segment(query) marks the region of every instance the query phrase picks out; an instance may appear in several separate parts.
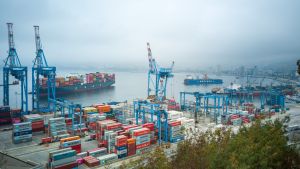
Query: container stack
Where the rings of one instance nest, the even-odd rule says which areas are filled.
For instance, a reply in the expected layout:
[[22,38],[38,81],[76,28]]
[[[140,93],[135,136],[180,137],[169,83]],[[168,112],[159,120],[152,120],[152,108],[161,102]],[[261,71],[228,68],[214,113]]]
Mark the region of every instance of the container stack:
[[136,153],[138,154],[142,154],[143,150],[148,148],[150,145],[150,130],[147,128],[140,128],[142,129],[133,130],[132,133],[132,139],[133,137],[136,141]]
[[250,122],[250,121],[248,117],[246,116],[241,116],[241,117],[243,124],[251,123]]
[[62,149],[67,148],[71,148],[71,149],[76,151],[77,153],[81,153],[81,141],[79,136],[73,136],[75,137],[70,137],[64,138],[60,140],[60,148]]
[[230,121],[232,125],[236,126],[240,126],[242,124],[242,120],[239,114],[242,112],[236,112],[235,114],[231,114],[230,117]]
[[10,113],[10,107],[8,106],[1,106],[0,109],[0,125],[9,124],[12,122],[11,116]]
[[107,118],[103,115],[95,114],[91,114],[93,115],[89,115],[87,118],[88,128],[90,130],[96,130],[96,122],[98,121],[102,121],[106,119]]
[[128,150],[127,155],[127,156],[131,156],[136,154],[136,140],[133,138],[131,138],[127,140],[127,152]]
[[172,121],[168,122],[168,140],[172,143],[173,143],[183,140],[185,135],[184,134],[182,130],[182,128],[181,121],[175,120],[176,121]]
[[107,148],[103,147],[99,148],[97,148],[87,151],[87,155],[90,156],[97,157],[102,156],[107,154]]
[[254,112],[255,107],[253,103],[244,103],[244,110],[248,112],[249,114],[253,114]]
[[43,131],[44,133],[44,120],[42,116],[38,114],[32,114],[28,115],[24,115],[24,121],[29,122],[33,123],[32,124],[32,131],[35,132],[39,132]]
[[100,161],[95,157],[91,156],[87,156],[83,158],[84,163],[90,168],[100,165]]
[[87,156],[87,152],[83,152],[81,153],[77,153],[76,158],[76,160],[79,165],[84,163],[84,162],[83,158]]
[[[185,117],[183,117],[176,120],[182,121],[181,122],[182,127],[185,129],[185,136],[188,132],[189,133],[190,130],[195,128],[195,119],[190,119]],[[221,116],[221,122],[224,123],[225,116]]]
[[102,121],[98,121],[96,124],[96,138],[98,142],[99,145],[104,145],[104,141],[103,136],[104,138],[104,132],[106,128],[106,125],[113,123],[115,123],[115,121],[111,120],[104,120]]
[[[99,147],[104,146],[102,147],[107,147],[108,151],[108,153],[110,153],[114,152],[115,146],[115,138],[117,135],[116,131],[121,131],[122,124],[111,120],[107,120],[99,122],[98,121],[98,126],[100,126],[100,131],[97,130],[98,137],[97,139],[99,144]],[[97,135],[95,136],[97,137]]]
[[113,110],[113,112],[117,121],[123,124],[127,124],[125,112],[121,110]]
[[101,156],[97,158],[100,162],[100,165],[105,165],[114,161],[118,159],[118,158],[117,154],[113,153],[112,154],[108,154],[103,156]]
[[22,122],[24,123],[19,123],[13,124],[12,140],[14,144],[16,144],[24,142],[28,142],[32,140],[32,126],[31,122]]
[[175,120],[179,118],[182,118],[183,116],[183,112],[171,110],[172,111],[168,111],[168,119],[171,120]]
[[51,169],[64,169],[69,168],[67,169],[76,168],[78,167],[78,164],[76,160],[76,151],[69,148],[66,149],[56,150],[49,153],[49,160],[48,167]]
[[[113,111],[111,111],[111,109],[109,105],[106,105],[106,107],[108,107],[106,111],[104,112],[103,113],[104,115],[105,113],[106,118],[109,119],[115,119],[115,112]],[[100,113],[102,114],[102,112]]]
[[48,122],[48,124],[49,136],[55,139],[57,138],[58,139],[66,138],[70,136],[67,132],[65,120],[65,118],[61,117],[57,118],[50,118]]
[[152,144],[156,144],[157,143],[157,139],[155,131],[155,127],[154,123],[146,123],[142,125],[144,128],[148,128],[150,131],[150,143]]
[[111,112],[111,106],[109,105],[97,105],[96,108],[99,114],[102,114]]
[[172,110],[179,111],[180,109],[180,105],[177,103],[176,103],[175,99],[172,99],[168,100],[168,110]]
[[20,123],[21,121],[21,109],[11,109],[10,111],[12,122],[13,123]]
[[116,153],[118,156],[118,158],[123,158],[127,156],[127,138],[129,137],[122,135],[118,136],[116,136],[115,147],[116,145]]
[[107,133],[107,145],[108,153],[114,153],[115,151],[115,140],[117,135],[116,132],[110,131]]
[[83,115],[87,118],[89,115],[94,114],[98,114],[98,110],[96,108],[92,107],[84,107],[83,110]]

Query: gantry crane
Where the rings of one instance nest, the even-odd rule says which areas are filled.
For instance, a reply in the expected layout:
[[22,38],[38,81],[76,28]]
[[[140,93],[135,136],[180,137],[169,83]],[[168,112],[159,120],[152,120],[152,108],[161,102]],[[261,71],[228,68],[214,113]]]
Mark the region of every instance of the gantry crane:
[[[55,111],[55,103],[52,107],[51,105],[52,101],[49,100],[55,100],[56,96],[55,89],[56,85],[55,87],[56,80],[55,82],[56,71],[56,67],[50,66],[49,67],[43,51],[39,32],[39,26],[34,26],[35,35],[36,51],[36,55],[32,69],[32,107],[33,111],[44,112],[53,111],[51,112]],[[46,109],[41,107],[40,104],[40,94],[39,90],[40,86],[40,77],[48,78],[47,79],[47,85],[48,93],[47,91],[48,101]]]
[[[148,43],[147,42],[148,56],[149,62],[148,81],[148,88],[147,92],[148,98],[151,96],[155,96],[155,99],[160,101],[164,100],[165,97],[166,99],[166,91],[168,78],[174,77],[173,76],[173,72],[172,74],[174,63],[173,61],[171,67],[167,68],[159,68],[155,60],[152,56],[152,52],[150,48],[150,44]],[[154,93],[150,93],[153,92],[154,90]]]
[[21,82],[21,94],[20,92],[21,98],[21,115],[28,114],[28,88],[27,83],[28,85],[27,76],[27,67],[23,66],[22,66],[15,48],[15,45],[13,35],[12,23],[7,23],[8,29],[8,39],[9,47],[8,56],[5,60],[5,64],[3,68],[3,95],[4,93],[3,100],[3,105],[9,105],[9,75],[11,75]]

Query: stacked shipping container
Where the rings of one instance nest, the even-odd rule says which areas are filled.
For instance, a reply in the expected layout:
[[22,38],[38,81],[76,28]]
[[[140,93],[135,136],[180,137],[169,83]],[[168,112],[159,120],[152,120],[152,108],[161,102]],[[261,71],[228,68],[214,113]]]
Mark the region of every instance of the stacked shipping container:
[[142,150],[149,147],[150,145],[150,130],[147,128],[140,128],[142,129],[133,130],[132,133],[132,138],[135,138],[136,142],[136,152],[137,154],[141,154]]
[[55,139],[57,138],[58,139],[65,138],[70,136],[67,132],[65,120],[65,118],[61,117],[57,118],[50,118],[48,122],[48,124],[49,136]]
[[32,131],[35,132],[39,132],[43,131],[44,133],[44,120],[42,116],[38,114],[32,114],[28,115],[24,115],[24,117],[23,115],[24,121],[29,122],[33,123],[32,124]]
[[31,122],[22,122],[24,123],[19,123],[13,124],[12,140],[14,144],[25,142],[28,142],[32,140],[32,126]]
[[60,147],[61,149],[66,148],[71,148],[71,149],[76,151],[77,153],[81,153],[81,141],[79,136],[73,136],[75,137],[70,137],[64,138],[60,140]]
[[9,124],[13,121],[10,120],[12,120],[11,118],[10,111],[10,107],[8,106],[3,106],[1,107],[0,108],[0,125]]
[[74,150],[69,149],[71,148],[65,148],[67,149],[56,150],[49,153],[49,157],[48,168],[53,169],[70,169],[77,168],[78,166],[78,164],[76,160],[76,151]]
[[116,151],[115,151],[118,156],[118,158],[122,158],[127,156],[127,136],[121,135],[120,136],[116,136],[115,141]]
[[183,140],[184,140],[184,133],[182,129],[181,121],[177,120],[172,121],[168,122],[168,140],[172,143],[177,142]]

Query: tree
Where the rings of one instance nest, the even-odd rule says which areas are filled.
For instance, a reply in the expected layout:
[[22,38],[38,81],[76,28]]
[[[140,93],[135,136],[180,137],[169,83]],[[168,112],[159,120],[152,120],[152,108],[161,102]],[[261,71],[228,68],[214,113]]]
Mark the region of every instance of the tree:
[[149,169],[156,168],[169,169],[167,168],[178,169],[226,169],[277,169],[300,168],[300,157],[299,150],[294,147],[289,147],[287,144],[287,139],[284,135],[283,125],[278,121],[265,123],[261,123],[261,121],[255,121],[251,127],[241,127],[238,133],[234,134],[230,129],[217,129],[213,131],[194,133],[194,136],[178,144],[176,154],[168,160],[161,148],[158,148],[147,156],[142,156],[142,157],[134,168],[138,168]]

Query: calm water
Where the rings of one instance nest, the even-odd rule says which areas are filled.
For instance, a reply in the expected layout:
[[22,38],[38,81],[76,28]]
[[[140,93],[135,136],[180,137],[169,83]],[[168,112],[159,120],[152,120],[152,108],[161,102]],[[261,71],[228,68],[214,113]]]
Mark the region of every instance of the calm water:
[[[114,72],[116,75],[116,83],[112,87],[101,90],[91,92],[77,93],[73,93],[68,95],[64,95],[63,98],[67,99],[75,103],[79,103],[86,106],[96,103],[101,103],[113,101],[119,101],[132,100],[136,98],[145,98],[147,94],[147,73],[121,72]],[[175,99],[179,101],[179,91],[191,91],[210,92],[213,87],[225,87],[229,86],[231,82],[242,84],[246,84],[246,78],[235,79],[237,78],[229,76],[218,76],[210,75],[209,78],[222,78],[224,82],[222,85],[198,86],[185,86],[183,83],[185,76],[186,78],[187,73],[175,73],[174,78],[169,81],[167,91],[168,98],[174,97]],[[20,107],[20,96],[17,94],[20,93],[20,88],[19,84],[14,86],[10,86],[10,105],[13,107]],[[0,92],[1,106],[3,103],[3,87],[1,87]],[[28,82],[28,91],[31,91],[31,71],[30,76]],[[249,79],[253,82],[259,83],[261,79]],[[29,95],[29,110],[31,110],[31,95]],[[66,75],[67,73],[72,71],[57,73],[59,75]],[[262,84],[267,84],[271,81],[265,80]],[[1,84],[2,82],[2,71],[1,73]],[[78,72],[81,73],[89,73],[87,72]],[[13,80],[12,78],[9,80]]]

